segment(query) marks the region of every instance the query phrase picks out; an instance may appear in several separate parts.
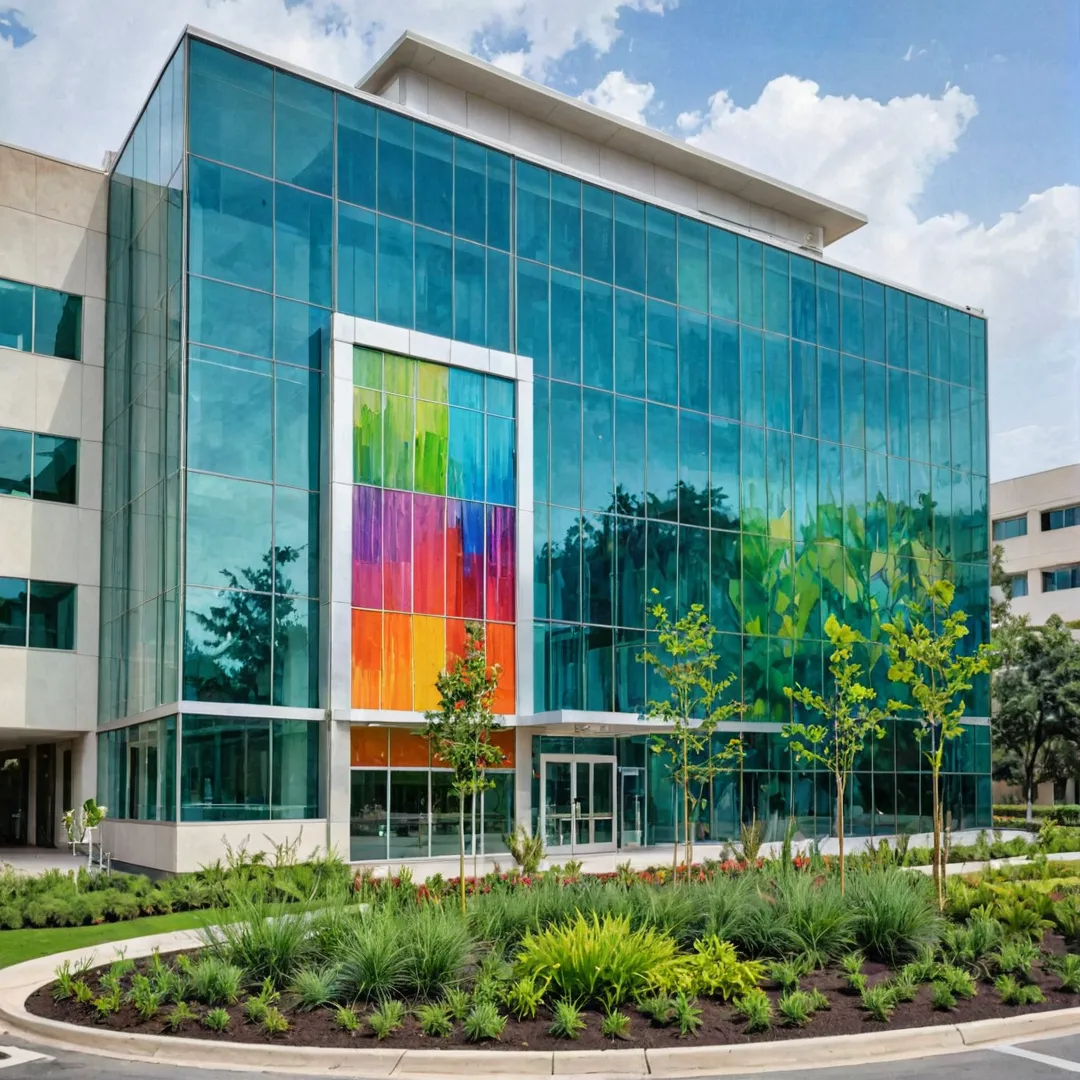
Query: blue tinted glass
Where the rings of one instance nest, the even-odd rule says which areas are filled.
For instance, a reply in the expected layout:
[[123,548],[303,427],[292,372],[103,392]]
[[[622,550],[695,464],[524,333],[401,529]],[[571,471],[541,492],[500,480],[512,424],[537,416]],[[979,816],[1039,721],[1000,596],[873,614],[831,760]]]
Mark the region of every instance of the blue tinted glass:
[[740,432],[740,425],[732,421],[711,420],[710,477],[712,514],[711,523],[714,528],[737,528],[739,516]]
[[888,374],[888,451],[890,455],[905,458],[909,456],[908,436],[909,430],[909,412],[908,375],[902,370],[890,368]]
[[620,195],[614,195],[614,245],[615,285],[644,294],[646,281],[644,205]]
[[614,398],[611,394],[585,389],[583,393],[583,506],[588,509],[607,510],[612,507],[614,464]]
[[[767,484],[769,531],[773,537],[789,539],[791,526],[790,520],[792,511],[791,438],[787,432],[769,430],[766,435],[767,465]],[[772,604],[771,618],[777,618],[777,604]],[[779,619],[775,628],[779,630]]]
[[840,280],[841,348],[843,352],[859,356],[865,356],[864,345],[862,279],[856,275],[846,272],[840,272]]
[[709,478],[709,422],[706,416],[682,411],[679,415],[679,497],[678,514],[680,522],[708,526],[710,513]]
[[615,389],[617,393],[640,397],[645,397],[645,367],[646,325],[644,297],[637,294],[615,289]]
[[842,480],[840,446],[831,442],[819,442],[818,499],[819,514],[818,533],[820,539],[843,542]]
[[764,247],[765,263],[764,324],[767,330],[788,335],[790,323],[789,274],[789,258],[787,253],[771,247]]
[[550,384],[547,378],[536,378],[533,384],[533,412],[534,416],[533,429],[533,473],[534,501],[538,503],[547,502],[549,497],[549,442]]
[[650,399],[674,405],[678,403],[678,367],[677,350],[678,340],[677,307],[649,298],[647,316],[647,395]]
[[510,258],[508,254],[490,247],[487,251],[487,347],[508,352],[510,348]]
[[679,402],[682,407],[706,413],[709,407],[709,329],[707,316],[680,308],[678,328],[679,378]]
[[454,267],[451,236],[431,231],[418,226],[415,231],[415,326],[417,330],[447,338],[454,337],[453,316]]
[[320,377],[318,373],[280,365],[275,371],[275,483],[317,491],[319,485]]
[[972,470],[971,444],[972,440],[971,405],[971,391],[966,387],[952,385],[950,389],[951,419],[951,456],[953,468],[968,471]]
[[889,366],[904,369],[908,368],[907,323],[907,298],[903,292],[890,287],[885,290],[885,321],[886,355]]
[[485,378],[481,373],[469,371],[461,368],[451,367],[449,371],[449,400],[451,405],[459,406],[470,409],[483,410],[484,406],[484,394]]
[[328,195],[333,192],[333,94],[327,89],[278,71],[275,77],[275,178]]
[[0,347],[28,351],[32,350],[33,308],[33,286],[0,280]]
[[269,181],[235,170],[193,158],[190,163],[189,269],[194,273],[270,291],[273,279],[272,249],[273,239],[273,184]]
[[841,437],[840,378],[839,355],[830,350],[820,349],[818,353],[819,381],[819,424],[820,438],[833,442],[839,442]]
[[273,301],[270,295],[192,276],[189,280],[189,337],[191,341],[218,346],[224,349],[267,357],[272,356]]
[[976,390],[985,391],[986,387],[986,322],[981,318],[973,316],[970,323],[971,343],[971,369],[972,385]]
[[532,357],[534,375],[547,376],[549,363],[549,271],[546,267],[520,260],[517,265],[517,318],[516,353]]
[[926,462],[930,460],[930,443],[929,428],[930,420],[928,391],[928,382],[927,377],[911,374],[909,384],[910,452],[910,457],[919,461]]
[[374,207],[376,203],[375,187],[376,177],[376,110],[368,104],[343,95],[337,95],[337,122],[338,198],[367,207]]
[[319,493],[277,486],[274,490],[274,544],[276,569],[275,592],[303,596],[317,595],[319,562]]
[[738,419],[740,415],[740,355],[737,323],[714,319],[711,322],[711,373],[710,410],[713,415]]
[[34,290],[34,352],[77,361],[81,358],[82,318],[82,297],[37,286]]
[[649,204],[646,208],[647,277],[647,291],[650,296],[675,303],[677,290],[676,218],[674,214]]
[[619,512],[623,514],[644,515],[645,461],[645,407],[643,401],[617,396],[615,400],[615,412],[616,448],[615,455],[616,469],[615,478]]
[[885,363],[885,330],[884,287],[877,283],[863,279],[863,312],[865,357],[869,360]]
[[928,302],[924,299],[913,296],[908,296],[907,308],[908,324],[908,363],[911,371],[923,374],[928,373]]
[[867,449],[876,453],[884,454],[887,449],[887,433],[886,370],[883,365],[869,362],[864,365],[865,385],[865,405],[866,445]]
[[551,274],[551,362],[550,373],[552,378],[575,382],[581,382],[581,278],[554,269]]
[[452,336],[460,340],[479,345],[486,344],[486,315],[485,248],[462,240],[456,240],[454,247],[454,332]]
[[932,378],[948,381],[950,375],[949,366],[949,338],[947,310],[943,305],[931,302],[929,306],[929,373]]
[[380,212],[411,220],[413,215],[413,121],[397,114],[379,110],[377,124],[377,207]]
[[790,385],[789,342],[787,338],[771,334],[765,334],[765,379],[766,423],[768,427],[786,431],[790,430],[791,421],[790,408]]
[[678,220],[678,301],[680,305],[703,311],[708,310],[708,227],[703,223],[680,216]]
[[739,321],[745,325],[761,327],[763,322],[763,244],[744,237],[738,237],[739,278]]
[[510,190],[511,178],[511,159],[505,155],[490,149],[487,153],[488,173],[488,204],[487,241],[489,245],[504,251],[510,251],[511,194]]
[[[452,406],[449,417],[448,467],[447,496],[480,502],[484,496],[484,418],[482,412],[472,412]],[[455,369],[451,369],[451,395],[454,391],[453,378]],[[481,398],[483,389],[482,376],[476,375],[480,381]]]
[[839,310],[838,273],[836,269],[819,264],[816,268],[817,274],[817,319],[818,341],[821,346],[831,349],[839,349],[840,319]]
[[493,414],[512,418],[515,414],[515,386],[511,380],[489,375],[486,379],[486,410]]
[[678,411],[672,408],[650,403],[647,408],[647,454],[646,469],[647,491],[647,516],[674,518],[676,513],[678,488]]
[[581,388],[571,384],[551,382],[551,431],[550,502],[566,506],[580,507],[581,461]]
[[763,341],[763,334],[759,331],[742,328],[740,336],[741,378],[742,393],[741,416],[744,423],[760,426],[764,423]]
[[338,202],[338,286],[337,309],[345,314],[370,319],[375,318],[375,215],[371,212]]
[[270,591],[268,562],[271,545],[271,527],[272,485],[189,472],[187,480],[186,563],[186,579],[189,583]]
[[379,321],[410,327],[413,321],[413,226],[381,215],[377,218],[377,316]]
[[969,315],[956,309],[949,309],[948,314],[950,358],[950,380],[954,383],[965,386],[970,385],[971,379],[970,350],[970,333],[969,329],[971,320]]
[[31,479],[33,467],[33,446],[34,438],[33,433],[0,428],[0,494],[30,497],[32,486]]
[[[815,440],[796,436],[793,441],[794,450],[793,465],[794,519],[796,540],[814,541],[816,537],[817,522],[818,460],[818,444]],[[812,624],[815,617],[811,614],[811,624],[806,628],[813,633],[817,631]]]
[[741,523],[743,531],[762,535],[766,533],[767,517],[765,452],[764,429],[743,425],[741,432]]
[[461,139],[454,139],[454,231],[457,235],[481,244],[486,242],[487,198],[487,161],[485,148],[475,143]]
[[842,397],[843,441],[852,446],[865,446],[865,405],[864,364],[857,358],[845,355],[842,358]]
[[806,342],[815,343],[817,339],[817,307],[816,300],[815,267],[811,261],[800,256],[791,256],[790,261],[791,333],[793,337]]
[[275,193],[275,290],[278,294],[326,307],[332,304],[332,231],[333,205],[331,200],[278,183]]
[[516,164],[517,190],[517,231],[516,250],[518,256],[544,263],[549,262],[550,198],[550,174],[548,170],[518,160]]
[[611,283],[613,271],[613,205],[611,192],[586,184],[582,188],[582,271],[586,276]]
[[985,476],[988,470],[987,457],[988,453],[987,436],[986,395],[973,390],[972,399],[972,471],[978,475]]
[[709,228],[709,309],[711,315],[733,321],[738,319],[739,303],[738,280],[737,239],[735,235],[719,229]]
[[581,183],[576,180],[556,173],[551,176],[551,266],[575,273],[581,273]]
[[614,295],[611,286],[584,279],[583,285],[582,330],[582,381],[587,385],[605,389],[613,389],[614,323]]
[[818,380],[817,371],[817,351],[813,346],[799,341],[793,341],[791,349],[792,417],[792,430],[799,435],[814,437],[818,435],[817,412]]
[[949,386],[932,378],[929,383],[930,389],[930,443],[931,451],[930,460],[934,465],[949,466],[951,452],[949,414]]
[[275,359],[285,363],[320,369],[324,367],[329,356],[330,336],[330,311],[279,298],[275,302]]
[[192,153],[269,176],[271,171],[273,73],[271,69],[199,41],[190,43],[189,114],[189,148]]
[[[319,606],[317,602],[278,596],[274,600],[273,702],[277,706],[314,707],[318,704],[319,658]],[[305,818],[317,813],[318,772],[311,767],[319,761],[319,746],[314,731],[319,725],[305,721],[273,721],[274,732],[290,729],[298,733],[280,737],[298,745],[302,781],[300,790],[294,795],[296,774],[291,767],[283,768],[277,764],[288,754],[284,745],[279,745],[275,733],[275,791],[281,789],[282,794],[275,797],[271,813],[272,819]],[[293,803],[293,798],[301,798],[303,802]]]
[[859,535],[865,521],[866,513],[866,479],[865,452],[859,448],[845,445],[842,449],[843,472],[844,536],[845,547],[854,548],[864,547],[863,537]]
[[416,222],[444,232],[450,232],[453,224],[453,137],[445,132],[422,124],[417,124],[414,131],[415,147],[415,200]]

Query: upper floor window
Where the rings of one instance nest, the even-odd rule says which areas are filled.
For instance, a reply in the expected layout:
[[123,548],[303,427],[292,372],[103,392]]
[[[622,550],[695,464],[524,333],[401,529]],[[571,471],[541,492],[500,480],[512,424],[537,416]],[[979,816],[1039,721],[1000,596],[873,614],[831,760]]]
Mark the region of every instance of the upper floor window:
[[1053,570],[1046,570],[1042,572],[1043,586],[1043,592],[1057,591],[1076,588],[1080,588],[1080,564],[1072,564],[1072,565],[1060,567]]
[[1075,505],[1048,511],[1043,511],[1041,515],[1041,528],[1043,532],[1080,525],[1080,505]]
[[71,360],[81,360],[81,331],[82,297],[41,287],[0,279],[0,347],[43,354]]
[[46,501],[75,504],[77,500],[77,473],[78,439],[0,428],[0,495],[10,495]]
[[1024,573],[1009,576],[1009,594],[1012,599],[1015,599],[1028,596],[1029,592],[1028,585],[1028,575]]
[[0,577],[0,645],[48,649],[74,650],[75,645],[75,608],[76,586],[72,584]]
[[993,540],[996,542],[1027,535],[1027,514],[1009,518],[994,520],[993,525]]

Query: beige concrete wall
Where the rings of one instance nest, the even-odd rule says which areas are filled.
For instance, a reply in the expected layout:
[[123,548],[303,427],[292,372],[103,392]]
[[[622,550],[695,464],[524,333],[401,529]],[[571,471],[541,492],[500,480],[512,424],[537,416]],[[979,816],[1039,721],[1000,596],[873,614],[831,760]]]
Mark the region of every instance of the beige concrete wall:
[[1065,564],[1080,563],[1080,526],[1042,532],[1040,512],[1080,503],[1080,465],[1073,465],[992,484],[990,488],[991,517],[995,520],[1025,515],[1027,519],[1027,535],[999,541],[1004,551],[1003,565],[1008,574],[1027,574],[1029,595],[1012,601],[1011,610],[1016,614],[1027,614],[1035,623],[1043,623],[1050,614],[1056,613],[1068,621],[1080,619],[1080,589],[1062,590],[1046,593],[1042,589],[1042,572]]
[[[0,426],[79,439],[77,506],[70,506],[0,496],[0,575],[77,584],[76,649],[72,652],[0,647],[0,732],[15,729],[90,731],[96,726],[98,638],[107,185],[103,172],[0,145],[0,277],[78,294],[83,297],[82,360],[78,362],[0,348]],[[84,752],[93,757],[92,739]]]

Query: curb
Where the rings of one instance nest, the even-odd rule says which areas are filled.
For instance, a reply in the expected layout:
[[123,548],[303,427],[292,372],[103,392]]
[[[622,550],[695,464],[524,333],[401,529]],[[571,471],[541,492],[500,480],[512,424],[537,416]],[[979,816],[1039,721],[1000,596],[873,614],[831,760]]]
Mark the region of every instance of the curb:
[[66,952],[0,970],[0,1024],[11,1034],[37,1042],[101,1056],[181,1066],[251,1071],[284,1071],[370,1077],[514,1076],[617,1077],[633,1076],[684,1077],[705,1074],[724,1075],[847,1066],[958,1053],[997,1044],[1080,1033],[1080,1007],[958,1024],[771,1042],[650,1049],[545,1051],[358,1049],[256,1045],[121,1032],[55,1021],[27,1013],[24,1002],[35,990],[53,980],[54,968],[68,959],[74,963],[91,955],[97,963],[109,963],[121,953],[133,959],[149,956],[154,950],[173,951],[201,943],[199,932],[181,931]]

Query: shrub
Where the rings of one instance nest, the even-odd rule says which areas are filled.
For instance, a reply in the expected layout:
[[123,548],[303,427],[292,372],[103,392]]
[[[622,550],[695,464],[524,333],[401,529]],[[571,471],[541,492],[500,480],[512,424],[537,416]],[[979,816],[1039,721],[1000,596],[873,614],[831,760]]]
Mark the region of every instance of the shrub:
[[586,1023],[581,1014],[581,1008],[576,1002],[566,999],[560,999],[551,1006],[553,1021],[548,1030],[552,1034],[558,1037],[570,1039],[577,1039],[586,1027]]
[[798,989],[800,979],[806,972],[806,964],[798,961],[782,961],[768,965],[768,976],[780,990],[785,991]]
[[341,992],[341,980],[339,970],[336,965],[331,964],[320,967],[306,967],[299,970],[294,977],[289,989],[297,1001],[297,1008],[303,1011],[309,1011],[335,1001]]
[[276,1006],[269,1006],[260,1024],[264,1032],[272,1037],[281,1035],[287,1032],[290,1026],[287,1019]]
[[607,1009],[614,1008],[643,989],[676,959],[676,943],[673,939],[650,928],[632,930],[627,916],[599,916],[594,913],[588,918],[578,912],[574,920],[524,935],[517,958],[518,969],[523,974],[550,979],[565,997],[602,1003]]
[[75,1000],[80,1004],[87,1004],[91,1003],[94,997],[93,991],[89,985],[81,979],[77,979],[73,985],[73,992]]
[[926,947],[936,945],[942,929],[942,919],[936,907],[931,884],[923,875],[909,873],[893,868],[879,868],[851,876],[847,895],[853,910],[853,934],[855,942],[864,953],[893,967],[897,967],[915,956]]
[[673,998],[672,1020],[678,1028],[681,1036],[696,1035],[703,1022],[703,1012],[696,1004],[696,1000],[687,996],[684,992],[680,992]]
[[889,985],[892,990],[897,1003],[915,1001],[919,984],[910,970],[906,967],[895,974],[890,981]]
[[665,1026],[671,1021],[674,1003],[670,996],[661,994],[643,996],[637,1000],[637,1010],[653,1024],[659,1026]]
[[240,968],[213,955],[201,957],[191,970],[191,992],[198,1001],[211,1006],[230,1005],[239,1000],[244,973]]
[[977,990],[976,980],[970,973],[953,965],[941,964],[935,974],[935,982],[943,983],[959,998],[970,999],[976,996]]
[[912,980],[918,984],[931,982],[937,967],[933,951],[928,949],[921,952],[919,956],[905,965],[902,971],[910,976]]
[[778,1010],[788,1026],[804,1027],[809,1021],[813,1012],[810,996],[802,991],[791,991],[781,996],[777,1005]]
[[133,977],[128,997],[140,1018],[144,1021],[149,1021],[155,1016],[165,1001],[165,995],[161,990],[157,989],[151,979],[144,975],[138,974]]
[[1039,949],[1028,939],[1017,939],[1003,943],[994,958],[998,972],[1016,976],[1023,981],[1029,981],[1032,966],[1040,954]]
[[360,1023],[360,1019],[354,1009],[345,1005],[340,1005],[336,1007],[334,1014],[334,1022],[336,1026],[350,1033],[354,1033],[359,1029]]
[[864,962],[864,958],[861,952],[850,952],[841,957],[840,964],[842,971],[848,975],[861,975]]
[[627,1014],[618,1010],[615,1010],[605,1015],[601,1023],[601,1034],[605,1037],[614,1040],[626,1040],[630,1038],[631,1030],[631,1019]]
[[[410,977],[408,956],[405,951],[399,927],[393,917],[375,914],[355,925],[342,945],[341,960],[341,976],[344,990],[352,997],[369,1000],[387,998],[401,991]],[[415,982],[415,973],[411,978]]]
[[965,969],[980,978],[988,978],[996,960],[995,954],[1002,944],[1004,936],[1002,926],[995,919],[982,916],[971,916],[963,926],[949,926],[945,928],[941,940],[941,953],[946,962]]
[[74,994],[75,978],[71,970],[70,961],[66,961],[54,970],[55,982],[52,991],[52,995],[55,1001],[69,1000]]
[[533,835],[523,824],[519,824],[513,833],[507,834],[504,838],[509,852],[524,875],[532,875],[536,874],[544,857],[543,837],[539,834]]
[[25,922],[25,914],[22,905],[16,902],[10,902],[0,907],[0,928],[14,930],[21,929]]
[[931,992],[931,1000],[932,1006],[935,1010],[950,1011],[956,1007],[957,1001],[956,995],[947,984],[940,982],[933,982]]
[[227,1010],[219,1006],[208,1011],[203,1018],[202,1022],[207,1029],[217,1032],[223,1032],[228,1029],[230,1022],[230,1016]]
[[98,1020],[103,1020],[119,1011],[123,1001],[121,989],[117,986],[106,991],[94,998],[91,1003],[96,1011]]
[[766,992],[758,987],[735,1000],[734,1004],[736,1012],[746,1020],[746,1033],[764,1032],[771,1028],[773,1013],[772,1004]]
[[269,1007],[261,997],[255,996],[246,998],[243,1007],[245,1022],[256,1024],[261,1024],[265,1017]]
[[473,945],[468,929],[456,911],[434,906],[426,906],[417,910],[411,918],[402,922],[400,932],[404,955],[403,989],[422,997],[434,998],[459,981],[469,958]]
[[1014,899],[999,902],[996,907],[996,916],[1008,936],[1023,936],[1040,941],[1045,931],[1053,927],[1051,920],[1043,916],[1031,902],[1031,898],[1018,896]]
[[861,996],[862,1007],[871,1014],[874,1019],[884,1022],[888,1021],[895,1009],[897,1000],[893,988],[886,984],[880,984],[873,987],[869,987],[863,990]]
[[995,980],[994,985],[1004,1004],[1008,1005],[1023,1006],[1040,1003],[1046,1000],[1041,988],[1036,985],[1027,985],[1020,983],[1013,975],[1001,974]]
[[167,1015],[165,1019],[166,1026],[170,1031],[174,1031],[180,1030],[184,1023],[193,1022],[197,1022],[198,1018],[196,1014],[186,1002],[178,1002]]
[[380,1006],[369,1015],[368,1022],[377,1039],[381,1041],[394,1032],[400,1030],[405,1019],[406,1011],[404,1003],[396,999],[387,999],[382,1002]]
[[463,1031],[466,1038],[469,1042],[495,1041],[500,1038],[505,1026],[506,1018],[500,1014],[496,1006],[492,1002],[482,1001],[473,1005],[463,1022]]
[[743,824],[740,828],[740,838],[743,858],[747,862],[753,864],[758,858],[765,834],[765,822],[757,820],[756,815],[749,824]]
[[417,1009],[416,1013],[422,1032],[428,1036],[440,1038],[449,1037],[453,1031],[453,1021],[448,1008],[445,1004],[422,1004]]
[[828,998],[820,989],[815,987],[807,992],[810,999],[812,1012],[816,1012],[830,1009],[830,1004]]
[[1080,956],[1073,954],[1068,954],[1057,961],[1053,966],[1053,970],[1059,979],[1061,990],[1070,993],[1080,993]]
[[664,993],[687,993],[693,996],[701,994],[726,1000],[742,994],[758,985],[765,976],[764,964],[759,961],[739,961],[734,945],[712,935],[694,942],[694,951],[688,955],[678,956],[656,970],[649,978],[653,986]]
[[470,1010],[472,1003],[472,997],[468,992],[460,988],[451,988],[446,994],[444,999],[451,1016],[458,1021],[463,1020]]
[[535,976],[525,976],[515,981],[506,989],[504,997],[508,1007],[519,1020],[535,1018],[540,1004],[547,989],[550,979],[539,984]]
[[214,930],[203,930],[203,936],[211,953],[242,969],[249,980],[260,981],[268,977],[276,988],[283,988],[311,957],[312,943],[306,919],[280,905],[258,903],[238,897],[234,905],[239,919]]
[[776,902],[778,910],[786,925],[791,951],[804,958],[814,967],[820,967],[844,954],[855,941],[856,920],[853,906],[840,894],[838,882],[830,878],[821,884],[807,874],[789,874],[779,880],[777,887]]

